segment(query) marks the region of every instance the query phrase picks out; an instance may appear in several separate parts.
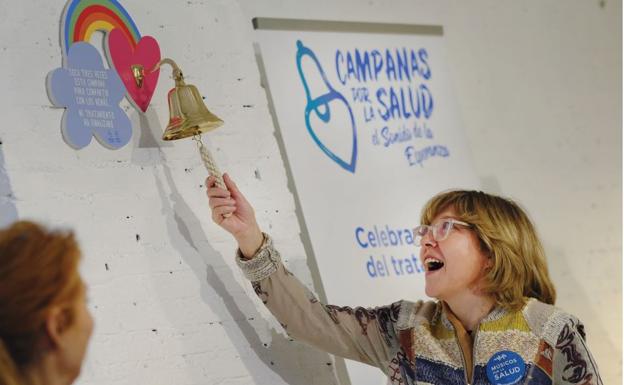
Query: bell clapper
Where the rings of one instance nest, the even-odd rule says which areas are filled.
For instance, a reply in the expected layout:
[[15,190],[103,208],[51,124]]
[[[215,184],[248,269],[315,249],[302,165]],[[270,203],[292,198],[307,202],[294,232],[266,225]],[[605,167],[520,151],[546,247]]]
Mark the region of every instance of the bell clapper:
[[[216,184],[218,187],[228,190],[223,180],[222,174],[218,168],[207,147],[203,143],[201,139],[201,135],[194,135],[192,138],[197,144],[200,155],[203,162],[209,174],[210,175],[216,177]],[[223,217],[228,217],[232,214],[228,214]]]

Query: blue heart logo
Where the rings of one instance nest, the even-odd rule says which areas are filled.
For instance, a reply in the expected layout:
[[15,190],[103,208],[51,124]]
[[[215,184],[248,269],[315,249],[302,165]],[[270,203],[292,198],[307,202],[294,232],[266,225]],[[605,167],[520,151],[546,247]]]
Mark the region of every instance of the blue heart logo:
[[[332,87],[314,52],[307,47],[299,40],[297,42],[297,66],[299,74],[305,90],[307,102],[305,110],[305,121],[307,129],[313,140],[326,155],[340,166],[351,173],[355,173],[355,169],[357,157],[357,135],[355,122],[352,111],[348,102],[344,96]],[[351,135],[351,155],[348,161],[340,157],[321,140],[312,126],[310,119],[312,111],[319,120],[326,124],[330,122],[332,118],[330,104],[335,108],[346,107],[350,119]],[[307,56],[312,59],[328,91],[318,97],[312,98],[309,85],[302,69],[302,59]],[[344,127],[349,128],[348,123]]]

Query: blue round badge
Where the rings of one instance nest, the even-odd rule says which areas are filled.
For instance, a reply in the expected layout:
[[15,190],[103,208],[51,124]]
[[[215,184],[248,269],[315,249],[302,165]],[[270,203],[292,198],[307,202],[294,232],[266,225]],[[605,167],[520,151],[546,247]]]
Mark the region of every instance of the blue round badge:
[[510,385],[517,384],[523,377],[525,373],[526,367],[524,362],[520,355],[512,351],[499,351],[492,356],[489,360],[486,367],[486,373],[491,384],[498,385]]

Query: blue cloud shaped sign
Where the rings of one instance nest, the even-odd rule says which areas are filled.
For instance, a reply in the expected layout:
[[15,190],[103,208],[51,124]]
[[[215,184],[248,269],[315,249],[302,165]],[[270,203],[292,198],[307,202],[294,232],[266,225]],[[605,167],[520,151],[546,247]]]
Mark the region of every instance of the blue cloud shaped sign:
[[77,42],[70,46],[66,59],[67,66],[55,69],[48,74],[47,81],[47,86],[49,98],[56,107],[66,107],[62,120],[62,132],[64,140],[73,148],[80,149],[88,145],[93,135],[100,144],[110,149],[119,149],[129,142],[132,134],[132,124],[126,113],[119,106],[120,101],[125,95],[125,88],[117,73],[104,67],[101,56],[95,47],[85,42]]

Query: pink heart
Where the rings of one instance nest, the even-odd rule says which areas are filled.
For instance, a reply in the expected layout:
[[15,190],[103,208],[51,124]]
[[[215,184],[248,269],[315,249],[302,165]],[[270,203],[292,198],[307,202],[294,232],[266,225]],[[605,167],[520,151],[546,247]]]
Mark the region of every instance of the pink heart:
[[[108,54],[116,71],[123,82],[133,104],[144,112],[147,110],[158,81],[160,71],[149,72],[160,60],[160,50],[157,42],[152,36],[145,36],[141,38],[136,46],[133,46],[120,29],[112,29],[108,35]],[[141,87],[137,86],[132,67],[134,65],[142,65],[144,70],[144,79]]]

